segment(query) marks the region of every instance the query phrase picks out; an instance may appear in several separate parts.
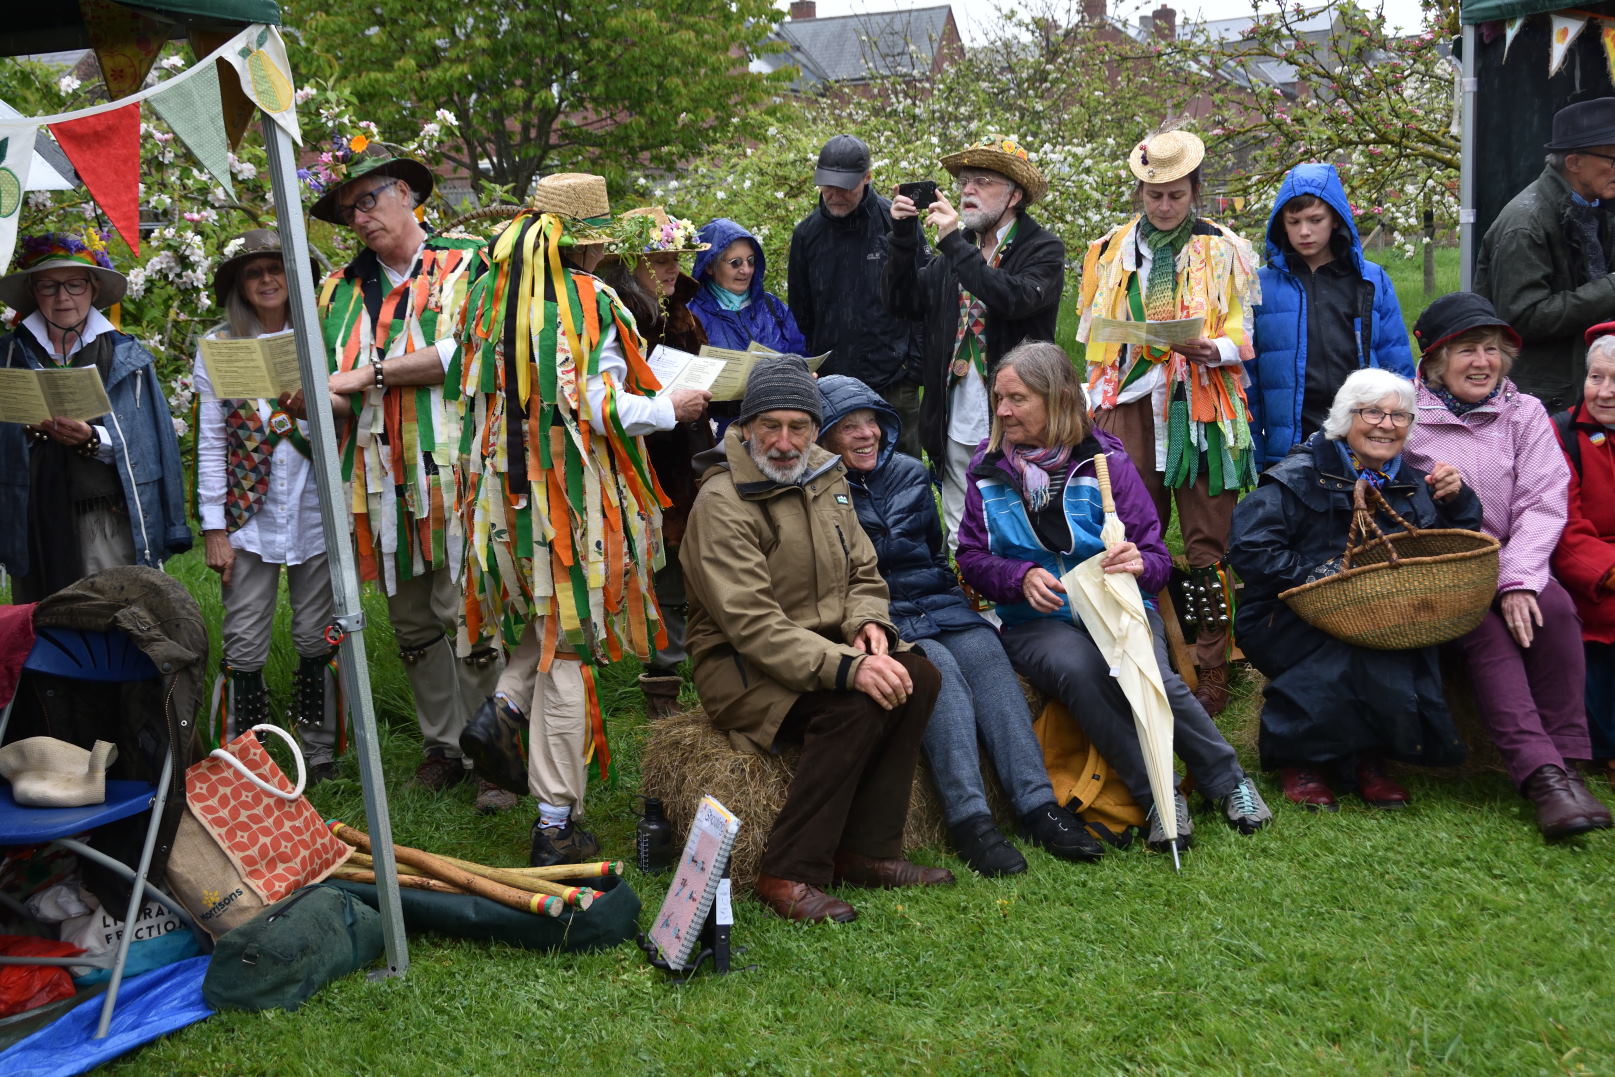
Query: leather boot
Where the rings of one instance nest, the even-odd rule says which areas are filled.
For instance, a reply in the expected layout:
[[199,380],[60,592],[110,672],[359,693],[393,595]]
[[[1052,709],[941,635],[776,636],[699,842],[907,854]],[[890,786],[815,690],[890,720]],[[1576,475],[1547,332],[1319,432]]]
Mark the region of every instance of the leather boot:
[[679,712],[678,696],[683,682],[681,677],[673,675],[641,674],[638,682],[645,699],[646,717],[656,719],[672,717]]
[[1368,805],[1375,808],[1389,810],[1401,809],[1412,799],[1406,789],[1386,774],[1384,761],[1380,758],[1364,756],[1357,761],[1356,770],[1359,794]]
[[1596,829],[1609,829],[1615,822],[1607,806],[1591,793],[1587,787],[1583,778],[1575,769],[1568,771],[1568,776],[1572,791]]
[[1210,717],[1216,717],[1225,709],[1229,701],[1228,679],[1229,667],[1226,663],[1213,667],[1196,666],[1198,683],[1193,695]]
[[1338,810],[1338,802],[1325,777],[1318,771],[1303,767],[1285,767],[1280,769],[1281,781],[1284,794],[1291,802],[1311,811],[1333,812]]
[[1584,833],[1597,828],[1597,824],[1589,817],[1587,810],[1575,793],[1573,784],[1564,770],[1557,765],[1545,764],[1528,776],[1520,789],[1536,806],[1538,827],[1546,840],[1556,840]]

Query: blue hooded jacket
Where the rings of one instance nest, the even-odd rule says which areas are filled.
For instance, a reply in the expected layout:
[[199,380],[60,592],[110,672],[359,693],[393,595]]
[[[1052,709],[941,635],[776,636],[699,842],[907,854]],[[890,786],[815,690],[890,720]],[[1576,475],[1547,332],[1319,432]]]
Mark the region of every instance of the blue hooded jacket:
[[1282,209],[1291,199],[1314,194],[1331,207],[1349,240],[1349,257],[1361,281],[1354,349],[1358,367],[1380,367],[1412,379],[1415,370],[1403,316],[1392,284],[1384,269],[1364,257],[1360,240],[1342,184],[1332,164],[1310,163],[1294,167],[1284,178],[1271,213],[1266,236],[1267,265],[1259,270],[1262,302],[1254,308],[1255,358],[1245,364],[1252,383],[1247,393],[1258,467],[1265,467],[1282,459],[1302,438],[1302,409],[1306,380],[1308,337],[1306,291],[1287,261]]
[[[752,340],[781,353],[805,354],[806,342],[785,302],[764,291],[766,260],[761,246],[752,234],[729,218],[718,218],[707,223],[699,231],[700,242],[710,243],[710,248],[696,255],[691,274],[701,287],[688,304],[688,308],[700,321],[712,346],[745,351]],[[708,290],[707,285],[713,278],[709,268],[732,242],[746,239],[755,251],[757,262],[749,289],[750,305],[735,311],[724,309]]]
[[866,408],[874,411],[883,431],[875,469],[868,472],[847,468],[847,478],[860,524],[877,552],[878,569],[890,592],[890,615],[901,639],[910,642],[936,637],[945,632],[984,626],[987,622],[971,609],[947,560],[933,489],[927,469],[919,460],[895,450],[901,423],[897,412],[861,380],[841,375],[827,375],[818,380],[823,412],[821,430],[826,432],[852,412]]

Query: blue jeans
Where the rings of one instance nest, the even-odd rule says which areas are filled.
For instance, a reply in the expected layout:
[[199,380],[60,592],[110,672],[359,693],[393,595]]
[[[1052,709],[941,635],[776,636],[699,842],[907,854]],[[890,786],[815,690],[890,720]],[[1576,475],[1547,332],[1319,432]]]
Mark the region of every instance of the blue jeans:
[[915,644],[942,674],[942,687],[921,743],[943,802],[945,821],[951,826],[972,817],[990,813],[983,784],[979,741],[984,745],[1005,792],[1019,816],[1054,800],[1040,745],[1033,734],[1031,718],[1017,678],[995,630],[985,625],[945,633]]

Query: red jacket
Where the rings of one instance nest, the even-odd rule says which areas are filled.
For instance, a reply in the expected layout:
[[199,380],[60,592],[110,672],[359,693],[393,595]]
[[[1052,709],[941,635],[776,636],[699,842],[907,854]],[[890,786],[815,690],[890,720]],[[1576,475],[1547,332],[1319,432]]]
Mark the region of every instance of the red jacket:
[[1615,569],[1615,433],[1606,434],[1605,428],[1589,416],[1580,402],[1571,408],[1571,428],[1566,433],[1579,441],[1581,468],[1578,474],[1572,460],[1568,522],[1553,557],[1554,573],[1572,595],[1583,624],[1583,638],[1590,642],[1615,643],[1615,592],[1608,584]]

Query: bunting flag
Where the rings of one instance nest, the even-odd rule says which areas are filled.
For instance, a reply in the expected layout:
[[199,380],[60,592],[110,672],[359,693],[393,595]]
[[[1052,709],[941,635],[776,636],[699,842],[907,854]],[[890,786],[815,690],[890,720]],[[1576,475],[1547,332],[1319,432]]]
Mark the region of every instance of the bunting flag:
[[224,57],[236,68],[243,92],[290,135],[293,141],[301,145],[300,132],[294,107],[294,90],[289,63],[282,40],[275,27],[262,25],[241,47],[227,51]]
[[[230,72],[215,72],[215,78],[221,90],[221,108],[228,144],[232,148],[238,145],[257,108],[243,91],[232,67]],[[189,32],[189,41],[196,57],[207,57],[228,43],[236,48],[235,40],[246,35],[224,31],[209,31],[193,29]],[[225,57],[218,57],[213,66],[225,62]]]
[[8,268],[15,243],[20,212],[28,182],[37,127],[30,123],[0,123],[0,274]]
[[78,6],[111,99],[119,99],[139,90],[168,37],[171,25],[136,9],[106,0],[79,0]]
[[1601,22],[1601,38],[1606,58],[1606,64],[1612,82],[1615,82],[1615,23]]
[[1523,16],[1519,16],[1507,21],[1505,29],[1505,44],[1502,62],[1506,63],[1508,53],[1515,39],[1525,20]]
[[1549,73],[1550,78],[1556,74],[1563,65],[1571,47],[1588,21],[1586,17],[1570,16],[1553,13],[1550,17],[1551,23]]
[[229,166],[229,147],[221,119],[222,104],[217,64],[204,64],[190,78],[171,81],[147,99],[157,114],[189,149],[206,170],[219,182],[231,197],[235,197]]
[[137,101],[126,105],[49,125],[51,132],[78,172],[93,199],[102,208],[111,224],[135,253],[139,252],[140,107]]

